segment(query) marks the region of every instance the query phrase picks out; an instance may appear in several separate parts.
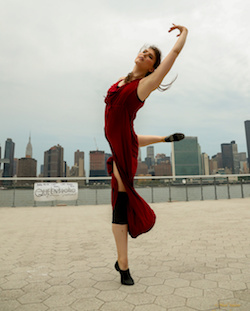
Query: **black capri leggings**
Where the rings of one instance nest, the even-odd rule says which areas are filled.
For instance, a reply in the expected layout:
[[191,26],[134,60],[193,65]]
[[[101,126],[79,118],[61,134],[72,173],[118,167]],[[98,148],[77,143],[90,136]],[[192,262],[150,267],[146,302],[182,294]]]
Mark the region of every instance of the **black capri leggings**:
[[127,212],[128,196],[126,192],[118,192],[117,200],[115,206],[113,210],[113,216],[112,223],[117,224],[128,224],[127,216]]

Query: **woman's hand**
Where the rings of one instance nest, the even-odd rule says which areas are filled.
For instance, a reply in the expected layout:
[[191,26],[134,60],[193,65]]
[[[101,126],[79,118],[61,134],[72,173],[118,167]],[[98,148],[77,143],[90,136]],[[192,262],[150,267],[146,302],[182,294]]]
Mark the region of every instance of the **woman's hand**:
[[183,26],[179,25],[177,25],[173,24],[173,25],[169,30],[168,32],[170,32],[176,29],[179,29],[180,31],[180,33],[176,36],[179,37],[180,36],[182,32],[186,30],[187,32],[187,28]]

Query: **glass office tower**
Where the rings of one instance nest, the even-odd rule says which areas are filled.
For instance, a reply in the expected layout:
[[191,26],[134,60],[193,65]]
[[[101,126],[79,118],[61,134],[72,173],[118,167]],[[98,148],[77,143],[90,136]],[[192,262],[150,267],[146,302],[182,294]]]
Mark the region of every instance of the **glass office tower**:
[[5,143],[4,163],[3,176],[4,177],[13,177],[14,173],[14,155],[15,143],[11,140],[13,139],[8,138]]
[[190,175],[202,175],[201,164],[201,150],[197,137],[188,137],[178,142],[172,142],[172,166],[173,176]]

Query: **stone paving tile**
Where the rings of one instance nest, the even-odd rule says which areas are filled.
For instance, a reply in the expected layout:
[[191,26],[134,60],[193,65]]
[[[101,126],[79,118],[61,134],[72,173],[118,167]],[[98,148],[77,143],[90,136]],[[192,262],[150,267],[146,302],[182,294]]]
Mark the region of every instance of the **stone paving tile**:
[[182,288],[177,288],[174,292],[175,295],[181,296],[186,298],[193,297],[199,297],[203,296],[203,292],[202,289],[195,288],[191,287],[184,287]]
[[146,293],[138,293],[134,294],[128,294],[126,298],[125,297],[125,301],[135,305],[148,304],[149,304],[153,303],[156,297],[153,295]]
[[191,286],[197,288],[203,289],[216,288],[217,286],[217,282],[212,281],[204,279],[203,280],[199,280],[193,281],[191,282]]
[[136,282],[134,286],[121,286],[119,289],[119,290],[128,294],[131,293],[144,293],[146,291],[147,287],[148,286],[137,283]]
[[0,301],[9,300],[14,300],[24,295],[26,293],[23,290],[19,289],[13,289],[9,290],[1,290],[0,293]]
[[228,281],[224,282],[218,282],[218,286],[221,288],[227,289],[235,291],[239,290],[243,290],[246,289],[246,284],[244,282],[236,281]]
[[28,282],[21,280],[11,280],[13,281],[8,281],[4,283],[3,282],[0,286],[3,290],[10,289],[8,290],[15,289],[20,289],[29,284],[28,283]]
[[104,303],[104,302],[96,298],[90,298],[86,299],[82,299],[78,300],[72,304],[72,308],[77,311],[88,311],[99,310],[99,309]]
[[[102,305],[102,307],[98,310],[105,311],[132,311],[132,310],[134,311],[134,305],[132,305],[124,301],[121,301],[117,302],[108,302]],[[86,309],[81,309],[84,310]]]
[[[197,309],[190,308],[185,306],[186,307],[182,307],[172,308],[168,309],[168,311],[196,311]],[[214,308],[213,311],[216,311]]]
[[247,290],[243,290],[234,292],[234,294],[235,298],[236,298],[250,302],[250,290],[246,289]]
[[164,283],[164,279],[163,278],[155,277],[142,277],[144,278],[140,278],[139,283],[142,284],[149,286],[153,285],[157,285],[162,284]]
[[6,311],[125,311],[212,311],[216,310],[235,311],[250,311],[250,253],[249,249],[250,237],[249,231],[250,199],[241,199],[195,202],[182,202],[151,204],[157,215],[157,222],[152,231],[135,239],[129,239],[129,247],[130,269],[136,283],[132,287],[120,285],[120,276],[114,268],[116,253],[110,223],[110,206],[96,206],[58,207],[17,208],[0,208],[1,227],[0,232],[0,311]]
[[20,307],[20,303],[18,301],[14,300],[8,300],[6,301],[1,301],[0,304],[1,309],[0,310],[2,311],[6,311],[15,310],[19,305]]
[[186,304],[188,307],[193,308],[197,310],[202,311],[212,310],[218,306],[218,300],[214,300],[207,297],[191,297],[193,298],[188,298]]
[[178,278],[172,278],[174,279],[169,279],[165,280],[164,284],[170,286],[174,288],[185,287],[186,287],[190,285],[190,281]]
[[166,285],[155,285],[153,286],[148,286],[147,290],[146,291],[147,293],[157,296],[159,296],[171,294],[174,292],[174,288]]
[[28,304],[22,305],[16,308],[15,311],[46,311],[51,309],[48,309],[48,307],[40,303],[30,303],[32,304]]
[[135,311],[166,311],[166,309],[164,307],[158,306],[154,304],[150,304],[146,305],[137,306],[132,310]]
[[159,305],[166,308],[185,306],[186,303],[186,299],[182,297],[175,295],[167,295],[165,296],[158,296],[155,301],[155,304]]
[[75,289],[69,294],[71,295],[75,298],[78,299],[85,298],[89,298],[96,297],[97,295],[100,291],[96,289],[91,287],[86,287],[88,288],[81,288]]
[[27,293],[23,295],[17,299],[21,304],[34,303],[40,303],[42,302],[50,296],[44,292],[40,291],[33,291],[28,293]]
[[44,303],[43,304],[51,308],[52,307],[56,308],[57,307],[69,306],[70,305],[77,299],[72,296],[68,295],[56,294],[58,295],[53,295],[48,298],[42,302]]
[[220,299],[233,298],[234,296],[233,291],[228,290],[219,288],[213,288],[211,289],[205,289],[203,292],[203,297],[208,298],[214,301],[216,301]]
[[110,291],[103,291],[96,295],[97,298],[105,302],[120,301],[124,300],[128,295],[125,293],[119,290],[114,290]]

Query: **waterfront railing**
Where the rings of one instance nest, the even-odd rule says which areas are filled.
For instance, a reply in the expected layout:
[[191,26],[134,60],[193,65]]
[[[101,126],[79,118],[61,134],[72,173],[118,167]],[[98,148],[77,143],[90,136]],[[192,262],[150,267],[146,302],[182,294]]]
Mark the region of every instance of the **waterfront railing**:
[[[110,188],[111,178],[109,177],[15,177],[11,178],[0,178],[0,207],[38,206],[65,205],[87,205],[110,204]],[[211,200],[226,199],[250,197],[250,174],[218,175],[164,176],[136,176],[134,183],[137,192],[149,203],[200,200]],[[55,202],[36,202],[34,199],[34,183],[47,183],[49,182],[57,183],[62,182],[76,182],[78,185],[78,197],[76,201],[63,201],[59,200]]]

